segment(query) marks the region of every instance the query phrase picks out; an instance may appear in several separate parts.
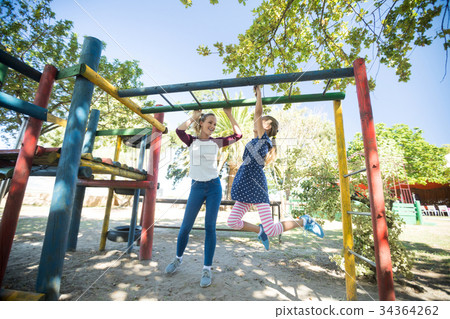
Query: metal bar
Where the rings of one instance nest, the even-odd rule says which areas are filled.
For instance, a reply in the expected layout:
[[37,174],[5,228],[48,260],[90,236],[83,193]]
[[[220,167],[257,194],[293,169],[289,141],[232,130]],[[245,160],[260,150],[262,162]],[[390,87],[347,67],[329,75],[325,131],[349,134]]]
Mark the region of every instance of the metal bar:
[[374,262],[363,256],[349,249],[348,248],[349,253],[355,256],[368,263],[374,267],[377,268],[375,262]]
[[[22,142],[24,134],[30,118],[28,117],[24,117],[17,136],[15,141],[14,148],[18,149]],[[11,180],[7,179],[0,182],[0,204],[10,184]],[[0,155],[1,153],[4,150],[0,150]],[[17,154],[18,154],[20,150],[18,150]]]
[[395,300],[391,256],[388,238],[388,231],[385,214],[385,206],[379,159],[378,155],[375,128],[372,111],[368,81],[364,59],[358,59],[353,62],[355,77],[355,81],[359,106],[363,139],[368,182],[370,205],[371,209],[374,240],[376,268],[379,297],[380,301],[390,301]]
[[[151,142],[149,151],[150,155],[148,163],[148,170],[147,180],[152,183],[151,188],[146,189],[143,204],[141,221],[142,225],[142,230],[140,243],[139,258],[141,260],[150,260],[152,256],[153,237],[155,217],[155,210],[157,193],[158,177],[160,156],[162,133],[157,127],[153,127],[152,134],[150,138]],[[159,113],[154,116],[162,123],[164,119],[164,113]]]
[[19,113],[24,114],[43,121],[51,122],[57,124],[61,126],[66,126],[66,120],[57,117],[50,114],[47,109],[38,106],[32,103],[27,102],[16,98],[7,94],[0,92],[0,106],[14,111]]
[[117,94],[121,97],[126,97],[150,95],[165,93],[169,93],[193,91],[224,88],[248,86],[267,84],[294,82],[322,80],[338,78],[353,77],[354,75],[353,67],[347,68],[315,71],[268,75],[248,77],[227,79],[194,82],[148,87],[119,90]]
[[189,92],[192,96],[196,102],[198,107],[200,107],[201,109],[202,105],[201,104],[196,97],[192,92],[193,91],[189,91]]
[[[161,225],[157,225],[157,224],[153,226],[156,228],[174,229],[178,229],[181,227],[179,226]],[[216,228],[216,231],[222,231],[239,232],[244,232],[244,231],[239,229],[225,228]],[[205,230],[205,228],[203,227],[192,227],[192,230]]]
[[173,107],[173,104],[162,94],[160,94],[161,97],[172,107]]
[[121,129],[101,130],[100,130],[96,132],[96,136],[127,136],[144,135],[148,134],[151,132],[151,128],[145,127],[147,128],[137,128]]
[[81,75],[93,83],[127,107],[142,118],[163,132],[167,132],[167,128],[161,123],[156,120],[153,116],[149,116],[145,115],[141,112],[141,107],[129,98],[122,98],[118,96],[117,92],[117,88],[112,85],[105,79],[87,65],[85,67],[82,71]]
[[229,101],[225,92],[223,88],[220,88],[223,94],[224,98],[227,103],[228,105],[229,103]]
[[330,85],[332,80],[330,79],[328,79],[326,86],[322,94],[325,95],[329,87],[329,85]]
[[[303,102],[331,101],[338,100],[343,100],[345,97],[345,93],[339,92],[335,92],[331,93],[328,93],[324,95],[320,94],[296,95],[290,97],[286,96],[272,97],[262,98],[262,103],[266,105],[273,104],[279,104]],[[255,97],[250,99],[244,99],[224,101],[206,102],[201,102],[201,109],[207,109],[224,108],[231,107],[250,106],[255,105],[256,101]],[[189,110],[195,110],[199,109],[199,105],[195,103],[189,103],[187,104],[180,104],[173,107],[167,106],[143,108],[141,112],[145,114],[150,113],[171,112]]]
[[[4,208],[0,228],[0,288],[5,273],[21,209],[27,184],[31,170],[37,144],[42,126],[42,120],[31,118],[28,124],[24,135],[23,144],[18,155],[9,193]],[[51,94],[57,69],[50,65],[46,65],[44,69],[44,73],[41,77],[34,101],[34,103],[43,109],[47,107]]]
[[[128,244],[127,253],[131,253],[133,247],[135,235],[135,231],[137,220],[137,215],[139,203],[140,189],[135,189],[134,194],[132,210],[128,240]],[[143,167],[144,160],[147,141],[147,136],[145,135],[141,140],[140,150],[138,164],[138,168],[140,171]]]
[[40,83],[40,79],[42,75],[42,73],[30,66],[18,59],[12,56],[6,52],[0,49],[0,62],[22,74],[33,80]]
[[347,177],[363,172],[367,170],[368,169],[364,168],[359,170],[343,175],[345,176],[343,177]]
[[[80,225],[82,209],[86,190],[86,187],[77,185],[75,192],[74,203],[73,203],[70,223],[68,236],[67,251],[76,251],[78,237]],[[92,109],[90,113],[87,129],[84,139],[82,151],[82,154],[87,153],[92,153],[94,148],[94,144],[96,133],[97,128],[100,116],[100,111],[96,109]]]
[[[87,123],[91,101],[94,89],[94,84],[82,77],[77,77],[75,84],[65,133],[61,150],[61,156],[56,174],[55,183],[39,266],[36,287],[36,291],[46,293],[46,299],[55,301],[59,299],[62,273],[67,241],[67,236],[77,179],[77,175],[80,164],[81,151]],[[96,70],[99,66],[102,45],[101,41],[92,37],[85,37],[79,63],[86,63]]]
[[152,183],[145,180],[139,181],[134,181],[114,180],[85,180],[79,179],[76,185],[89,187],[108,188],[113,188],[111,189],[120,188],[132,189],[143,188],[148,188],[152,187]]
[[72,66],[59,71],[57,75],[57,80],[59,80],[70,77],[80,75],[82,71],[84,66],[82,64],[78,64],[73,66]]
[[[114,189],[110,188],[109,187],[105,211],[104,219],[102,227],[101,237],[99,247],[100,252],[105,250],[108,229],[109,227],[110,215],[112,206],[112,202],[114,193]],[[114,161],[118,162],[119,158],[122,141],[122,138],[119,134],[117,137],[115,150],[114,157]],[[114,182],[115,178],[115,175],[111,175],[111,181],[109,182]]]
[[8,68],[5,64],[1,63],[0,64],[0,90],[6,81],[7,74],[8,72]]
[[343,236],[343,247],[349,248],[344,250],[345,273],[347,300],[357,300],[356,289],[356,270],[354,257],[348,253],[348,249],[353,249],[352,217],[344,213],[351,209],[350,191],[349,180],[344,177],[348,170],[347,160],[342,109],[340,101],[334,101],[334,112],[336,136],[336,142],[338,158],[340,187]]
[[347,214],[356,215],[371,216],[371,213],[367,212],[361,212],[347,211]]

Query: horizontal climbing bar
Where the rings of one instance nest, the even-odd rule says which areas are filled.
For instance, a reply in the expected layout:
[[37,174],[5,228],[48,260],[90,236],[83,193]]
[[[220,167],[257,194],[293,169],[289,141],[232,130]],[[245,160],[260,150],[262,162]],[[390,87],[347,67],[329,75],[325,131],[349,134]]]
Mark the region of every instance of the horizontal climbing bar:
[[371,216],[371,213],[367,212],[361,212],[347,211],[348,214],[357,215],[367,216]]
[[30,66],[18,59],[12,56],[6,52],[2,50],[0,50],[0,63],[2,63],[10,68],[15,70],[20,73],[37,82],[39,82],[42,75],[42,73]]
[[344,175],[344,177],[348,177],[353,175],[358,174],[362,172],[366,171],[366,168],[365,168],[358,170]]
[[376,267],[376,266],[375,262],[374,262],[363,256],[349,249],[348,248],[349,253],[350,253],[355,256],[368,263],[374,267]]
[[0,106],[14,111],[23,114],[28,115],[32,117],[40,120],[49,122],[57,124],[64,127],[66,126],[67,122],[66,120],[59,118],[50,114],[47,109],[43,108],[31,103],[21,100],[7,94],[0,92]]
[[[206,102],[201,103],[199,108],[199,104],[195,103],[182,104],[170,106],[160,106],[143,108],[142,113],[157,113],[196,110],[200,108],[202,109],[210,109],[232,107],[248,106],[255,105],[256,101],[255,97],[250,99],[244,99],[224,101]],[[266,105],[275,104],[280,104],[304,102],[315,102],[319,101],[342,100],[345,98],[345,93],[339,92],[332,92],[334,93],[320,94],[297,95],[262,98],[262,103]]]
[[100,130],[96,132],[96,136],[125,136],[146,135],[151,135],[152,130],[151,126],[146,128],[134,128],[120,129]]
[[93,83],[127,107],[142,118],[149,122],[155,127],[162,132],[167,133],[167,128],[161,123],[152,116],[148,116],[143,114],[139,105],[138,106],[135,102],[128,98],[122,98],[117,95],[118,89],[115,87],[88,66],[83,63],[80,72],[81,75]]
[[314,71],[279,74],[238,78],[215,80],[175,84],[149,87],[119,90],[118,93],[120,97],[124,97],[141,96],[158,94],[193,91],[215,89],[269,84],[309,81],[333,79],[338,78],[353,77],[354,73],[353,68],[343,68],[341,69],[335,69]]
[[91,187],[108,188],[124,188],[131,189],[150,188],[153,184],[152,182],[148,181],[132,181],[110,180],[83,180],[79,179],[77,183],[77,186]]

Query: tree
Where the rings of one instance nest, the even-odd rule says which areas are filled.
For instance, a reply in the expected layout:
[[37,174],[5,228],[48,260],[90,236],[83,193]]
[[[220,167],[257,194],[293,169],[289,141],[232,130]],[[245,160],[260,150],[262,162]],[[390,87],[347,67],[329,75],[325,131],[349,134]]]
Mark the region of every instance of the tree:
[[[418,183],[423,184],[430,182],[445,184],[450,182],[450,168],[446,166],[446,161],[445,156],[448,152],[445,147],[438,147],[425,141],[422,135],[423,131],[418,128],[410,129],[406,124],[398,124],[394,125],[390,128],[380,122],[376,126],[377,141],[379,145],[380,161],[382,169],[384,173],[383,179],[390,182],[395,177],[406,178],[410,184]],[[363,154],[363,145],[362,136],[359,132],[349,144],[348,154]],[[354,165],[356,161],[361,161],[364,157],[357,158],[353,156],[353,160],[348,162]],[[359,162],[355,165],[361,165]]]
[[[78,64],[81,46],[77,35],[71,31],[73,23],[67,20],[55,20],[55,14],[50,7],[51,0],[30,1],[6,0],[1,2],[0,9],[0,48],[41,72],[46,64],[52,64],[59,70]],[[99,128],[149,126],[147,123],[100,89],[96,88],[93,96],[91,108],[99,109],[101,113]],[[122,88],[142,86],[139,79],[143,72],[138,66],[138,61],[129,61],[121,62],[115,59],[112,63],[107,61],[106,57],[102,55],[98,73],[114,85]],[[59,117],[66,118],[69,110],[75,79],[71,78],[55,82],[48,108],[50,113]],[[32,102],[37,88],[38,84],[17,72],[10,70],[1,91],[25,101]],[[23,120],[23,115],[0,107],[0,128],[2,141],[9,145],[8,136],[16,132]],[[44,123],[41,133],[40,145],[60,146],[63,138],[63,130],[54,124]],[[139,99],[142,105],[149,106],[153,103],[145,99]]]
[[[255,18],[253,23],[245,33],[238,35],[238,44],[225,44],[217,41],[213,46],[222,58],[225,66],[224,73],[237,72],[238,77],[266,74],[269,70],[273,73],[301,72],[306,63],[313,62],[321,69],[329,69],[347,67],[358,57],[363,57],[369,63],[374,59],[389,67],[395,68],[399,81],[408,81],[411,73],[410,53],[417,47],[427,46],[436,40],[442,41],[444,52],[447,58],[450,44],[448,27],[450,19],[449,1],[428,0],[420,1],[397,1],[373,0],[368,2],[357,0],[333,0],[329,1],[317,0],[267,0],[253,10]],[[347,78],[333,81],[331,86],[342,91],[353,79]],[[212,53],[210,46],[201,44],[197,49],[198,53],[205,56]],[[288,91],[290,83],[274,85],[278,92]],[[192,1],[180,0],[187,7],[192,5]],[[294,88],[293,92],[298,93],[300,88]],[[374,87],[374,82],[372,78],[369,83]],[[209,2],[216,4],[218,0]]]

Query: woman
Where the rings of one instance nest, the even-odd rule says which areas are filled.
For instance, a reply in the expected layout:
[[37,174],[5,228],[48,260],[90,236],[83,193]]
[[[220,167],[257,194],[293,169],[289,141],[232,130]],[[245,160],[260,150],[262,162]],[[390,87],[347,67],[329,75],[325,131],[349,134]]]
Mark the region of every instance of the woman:
[[[165,272],[170,275],[175,272],[181,264],[184,251],[188,243],[189,235],[199,211],[204,202],[206,206],[205,223],[204,263],[200,283],[200,287],[208,287],[211,283],[212,274],[211,269],[216,243],[216,222],[222,195],[222,190],[217,168],[217,157],[219,148],[230,145],[242,138],[242,134],[238,124],[232,115],[231,108],[223,108],[233,127],[234,134],[230,136],[215,138],[211,137],[216,127],[216,116],[212,113],[202,114],[201,111],[194,111],[192,117],[178,127],[176,132],[180,139],[189,147],[190,161],[190,168],[189,175],[192,179],[190,194],[186,206],[185,213],[178,236],[177,243],[177,250],[175,259],[166,267]],[[186,133],[186,131],[193,122],[196,133],[196,137]]]

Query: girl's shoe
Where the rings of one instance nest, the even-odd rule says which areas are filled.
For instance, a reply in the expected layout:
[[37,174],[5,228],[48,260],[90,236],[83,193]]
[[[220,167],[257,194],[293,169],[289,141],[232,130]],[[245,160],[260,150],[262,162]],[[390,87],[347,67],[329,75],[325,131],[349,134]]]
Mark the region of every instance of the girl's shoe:
[[173,262],[168,265],[165,270],[165,273],[168,274],[172,274],[178,269],[182,262],[181,262],[179,258],[175,258]]
[[203,269],[202,272],[202,274],[200,282],[200,287],[204,288],[210,286],[211,284],[212,277],[211,270],[205,269]]
[[270,243],[267,235],[264,231],[262,224],[259,225],[259,226],[261,230],[261,234],[259,236],[258,234],[258,239],[262,242],[266,250],[269,250],[269,247]]
[[304,229],[310,232],[311,232],[321,238],[325,237],[324,236],[324,232],[321,226],[316,222],[308,215],[302,215],[304,216],[300,217],[303,221],[303,223]]

